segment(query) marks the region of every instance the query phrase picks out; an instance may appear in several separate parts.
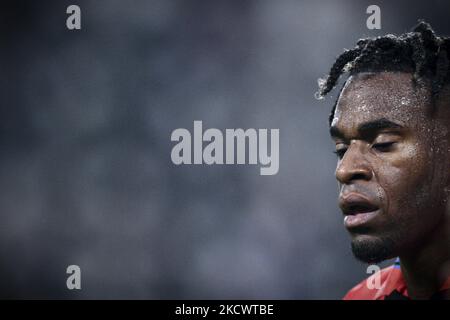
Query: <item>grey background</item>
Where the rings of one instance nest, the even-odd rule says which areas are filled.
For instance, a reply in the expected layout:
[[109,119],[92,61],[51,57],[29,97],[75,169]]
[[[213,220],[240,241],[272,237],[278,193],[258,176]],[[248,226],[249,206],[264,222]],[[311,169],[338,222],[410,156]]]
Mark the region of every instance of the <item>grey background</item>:
[[[200,1],[136,0],[135,1],[2,1],[0,13],[0,151],[0,298],[206,298],[339,299],[350,288],[365,277],[365,266],[353,260],[337,203],[337,188],[334,178],[335,156],[328,136],[327,117],[335,95],[323,101],[315,101],[316,80],[327,72],[336,55],[353,46],[360,37],[409,31],[419,18],[426,18],[440,34],[450,34],[449,1],[254,1],[242,0]],[[258,166],[174,166],[170,159],[170,133],[177,128],[192,128],[194,120],[202,120],[205,128],[280,128],[280,172],[274,176],[260,176]],[[66,6],[77,3],[82,8],[82,31],[66,30]],[[376,3],[382,8],[382,31],[371,31],[366,28],[366,7]],[[82,291],[66,290],[66,266],[76,264],[82,268]]]

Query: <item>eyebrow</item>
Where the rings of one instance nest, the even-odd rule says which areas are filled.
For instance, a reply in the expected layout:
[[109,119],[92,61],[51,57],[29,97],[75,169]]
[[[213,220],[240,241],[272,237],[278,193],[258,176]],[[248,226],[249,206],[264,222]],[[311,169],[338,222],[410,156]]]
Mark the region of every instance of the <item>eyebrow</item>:
[[[363,123],[358,126],[357,130],[360,135],[364,135],[365,133],[382,130],[385,129],[399,129],[403,128],[403,126],[397,123],[391,121],[385,118],[381,118],[375,120]],[[330,135],[333,137],[345,137],[344,133],[335,126],[331,126],[330,129]]]

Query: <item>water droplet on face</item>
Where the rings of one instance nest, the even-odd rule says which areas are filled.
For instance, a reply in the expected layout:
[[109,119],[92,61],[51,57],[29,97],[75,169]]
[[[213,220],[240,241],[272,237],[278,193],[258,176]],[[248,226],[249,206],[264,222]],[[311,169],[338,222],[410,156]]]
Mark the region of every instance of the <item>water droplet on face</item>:
[[410,103],[409,99],[408,99],[404,97],[402,97],[400,102],[402,106],[403,105],[409,105]]

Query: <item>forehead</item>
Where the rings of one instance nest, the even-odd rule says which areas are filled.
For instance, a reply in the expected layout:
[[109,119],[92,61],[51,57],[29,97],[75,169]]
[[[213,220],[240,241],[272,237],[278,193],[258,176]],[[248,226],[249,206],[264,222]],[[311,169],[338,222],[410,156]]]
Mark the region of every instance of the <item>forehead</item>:
[[371,121],[382,118],[398,123],[405,127],[412,126],[416,126],[420,123],[423,123],[426,118],[429,102],[427,91],[421,86],[414,85],[412,73],[402,72],[377,72],[375,73],[361,73],[350,77],[347,81],[342,91],[337,104],[333,120],[331,125],[336,127],[350,129],[357,126],[362,123]]

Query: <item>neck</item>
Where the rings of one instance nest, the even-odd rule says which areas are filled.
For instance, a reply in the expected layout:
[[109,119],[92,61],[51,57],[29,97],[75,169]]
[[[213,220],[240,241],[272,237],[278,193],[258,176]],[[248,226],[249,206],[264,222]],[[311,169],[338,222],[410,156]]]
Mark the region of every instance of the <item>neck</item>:
[[438,292],[442,285],[450,275],[450,270],[449,266],[450,258],[450,238],[449,234],[450,230],[450,220],[448,214],[434,231],[433,231],[419,248],[414,248],[412,253],[400,256],[402,273],[408,288],[408,295],[413,299],[429,299],[434,293]]

